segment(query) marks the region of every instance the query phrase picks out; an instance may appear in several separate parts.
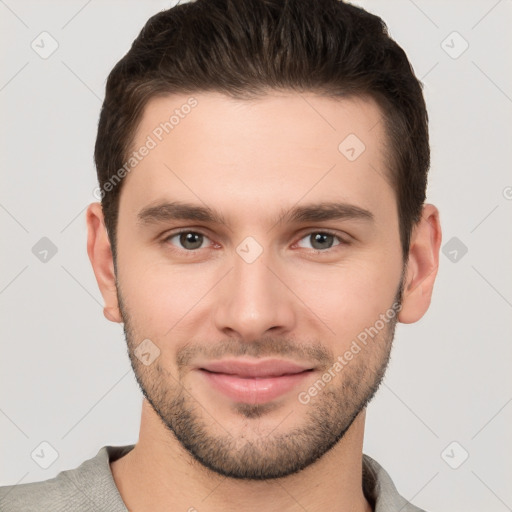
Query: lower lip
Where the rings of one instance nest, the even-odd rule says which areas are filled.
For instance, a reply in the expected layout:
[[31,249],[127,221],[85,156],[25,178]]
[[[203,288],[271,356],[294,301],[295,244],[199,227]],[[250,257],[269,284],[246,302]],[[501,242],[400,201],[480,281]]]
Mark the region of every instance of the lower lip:
[[200,371],[212,386],[233,400],[246,403],[259,404],[268,402],[290,391],[311,374],[311,371],[306,371],[295,374],[290,374],[277,377],[255,378],[243,378],[235,375],[209,372],[201,369]]

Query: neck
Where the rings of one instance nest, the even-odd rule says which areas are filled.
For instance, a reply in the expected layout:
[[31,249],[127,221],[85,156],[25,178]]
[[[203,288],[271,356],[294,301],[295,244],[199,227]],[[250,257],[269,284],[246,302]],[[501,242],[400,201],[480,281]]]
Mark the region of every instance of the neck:
[[362,453],[365,411],[358,416],[342,439],[320,459],[300,472],[283,478],[258,481],[227,478],[204,467],[191,456],[164,425],[148,403],[144,399],[139,440],[133,450],[120,459],[111,463],[112,474],[117,487],[128,509],[135,512],[180,510],[193,512],[278,510],[283,511],[307,510],[311,512],[330,510],[350,510],[356,512],[372,512],[371,508],[364,496],[362,488]]

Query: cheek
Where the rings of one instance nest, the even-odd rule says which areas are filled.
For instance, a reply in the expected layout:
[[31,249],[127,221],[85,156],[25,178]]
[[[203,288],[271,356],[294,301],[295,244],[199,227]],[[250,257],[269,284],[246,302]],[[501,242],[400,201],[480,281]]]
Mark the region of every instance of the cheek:
[[344,345],[366,328],[374,324],[377,319],[391,307],[400,281],[401,269],[399,265],[390,265],[388,260],[386,268],[386,262],[365,261],[328,267],[320,271],[308,273],[305,269],[296,280],[294,290],[308,308],[314,313],[316,318],[320,318],[327,333],[331,334],[337,343]]
[[140,278],[131,283],[130,298],[130,309],[146,327],[150,328],[154,333],[160,335],[167,332],[186,312],[185,305],[190,303],[189,299],[182,283],[177,280],[171,279],[171,276],[164,273],[160,275],[145,272]]
[[[190,339],[191,332],[204,326],[204,321],[215,298],[215,284],[225,271],[213,265],[174,265],[164,261],[149,258],[142,252],[133,251],[130,257],[124,257],[122,266],[120,265],[119,277],[124,303],[129,314],[133,328],[139,337],[159,340],[162,350],[167,343],[175,344],[185,339]],[[201,321],[197,318],[201,314]]]
[[[378,247],[365,248],[347,256],[338,263],[299,262],[295,260],[284,261],[274,266],[293,293],[283,289],[283,298],[298,316],[298,329],[313,330],[327,339],[332,335],[333,343],[349,343],[352,338],[376,321],[392,304],[400,278],[401,270],[398,250],[385,249],[382,245]],[[138,336],[160,340],[187,337],[194,331],[205,327],[209,311],[217,302],[216,294],[220,293],[221,287],[214,286],[226,271],[222,262],[199,264],[173,265],[160,257],[156,260],[152,252],[139,250],[128,242],[119,247],[119,280],[125,305],[130,314],[133,326]]]

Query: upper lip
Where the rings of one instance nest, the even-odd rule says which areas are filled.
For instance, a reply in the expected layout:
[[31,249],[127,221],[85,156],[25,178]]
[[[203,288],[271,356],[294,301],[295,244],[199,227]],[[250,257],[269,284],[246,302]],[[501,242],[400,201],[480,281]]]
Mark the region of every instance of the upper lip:
[[239,359],[224,360],[209,362],[199,367],[199,369],[211,372],[229,374],[244,377],[256,377],[260,378],[267,377],[275,377],[299,373],[313,369],[309,366],[305,366],[294,362],[277,359],[271,359],[256,361],[244,361]]

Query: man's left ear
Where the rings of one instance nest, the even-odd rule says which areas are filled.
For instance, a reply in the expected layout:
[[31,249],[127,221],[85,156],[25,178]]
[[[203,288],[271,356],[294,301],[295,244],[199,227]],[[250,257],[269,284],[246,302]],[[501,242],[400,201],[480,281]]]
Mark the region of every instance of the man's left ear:
[[407,269],[402,301],[402,308],[398,315],[398,321],[402,323],[414,323],[423,317],[430,305],[433,288],[439,265],[439,254],[442,236],[438,209],[434,205],[424,204],[421,219],[412,230]]

